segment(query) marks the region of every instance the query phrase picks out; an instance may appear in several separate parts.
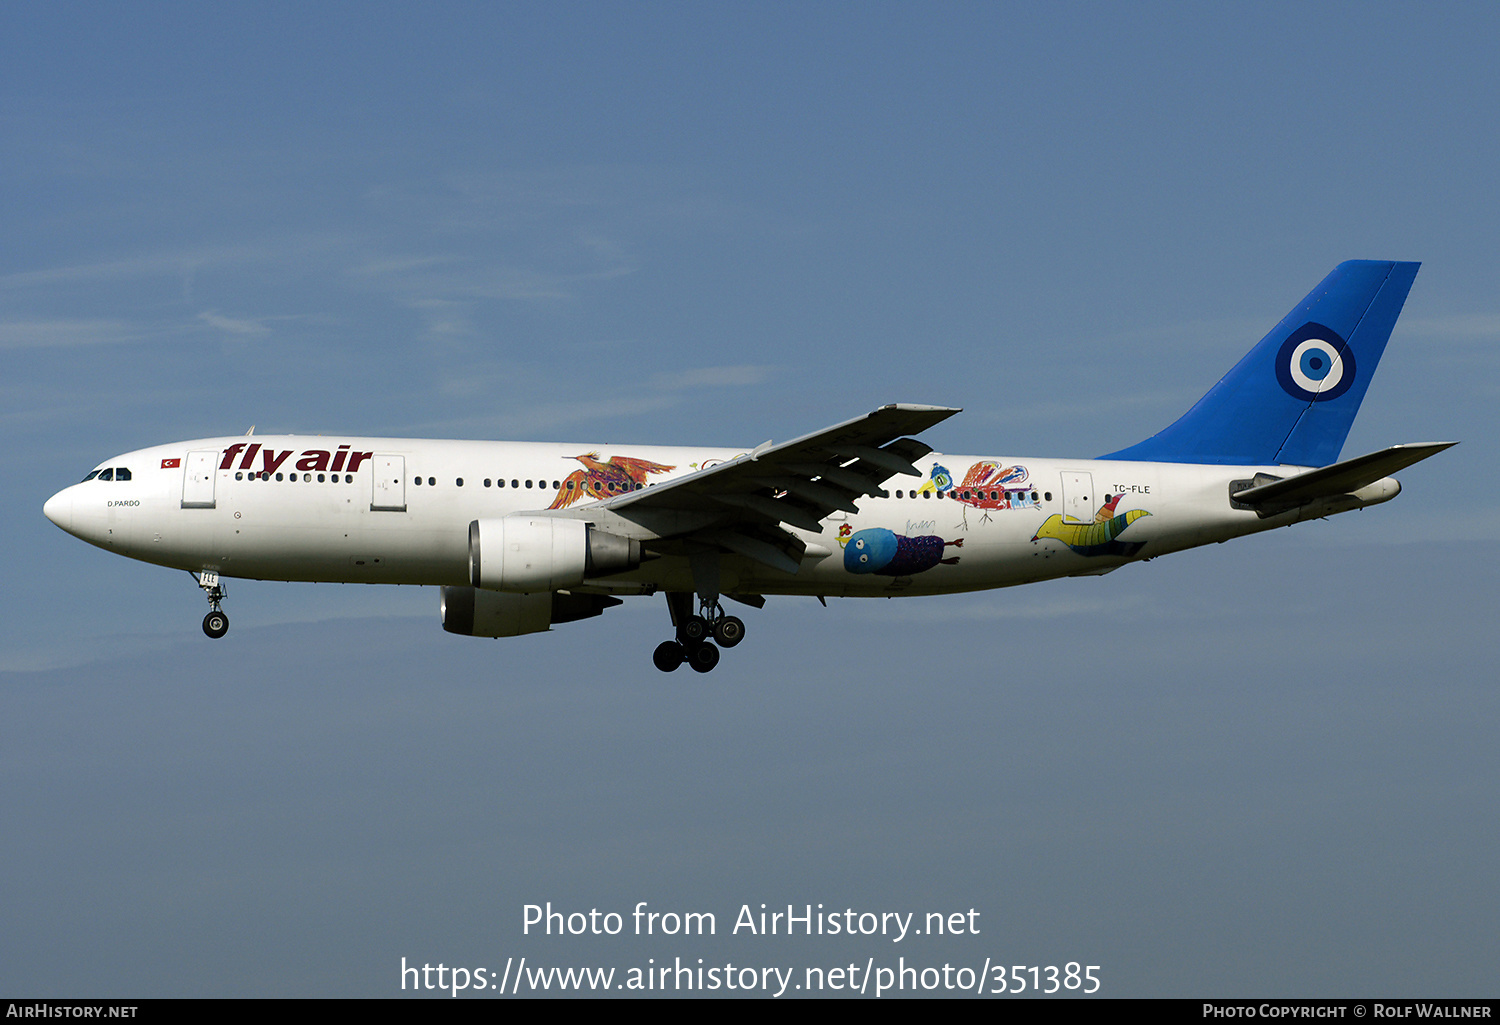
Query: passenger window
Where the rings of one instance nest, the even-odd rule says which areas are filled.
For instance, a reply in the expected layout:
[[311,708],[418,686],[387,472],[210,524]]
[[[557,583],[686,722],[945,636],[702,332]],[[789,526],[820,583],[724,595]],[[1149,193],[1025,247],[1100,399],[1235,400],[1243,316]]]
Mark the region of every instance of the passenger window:
[[929,499],[933,496],[931,492],[923,492],[922,494],[924,499]]
[[352,474],[346,474],[344,478],[345,483],[352,483]]
[[427,482],[429,486],[435,486],[435,477],[428,477]]
[[304,473],[303,480],[305,482],[311,482],[312,476],[310,472],[308,473]]
[[283,480],[283,473],[278,472],[275,474],[275,478],[278,482]]
[[318,482],[325,482],[325,474],[319,473],[317,477]]
[[566,490],[574,490],[575,486],[575,482],[569,479],[566,483]]
[[1046,501],[1051,502],[1052,500],[1052,492],[1046,492],[1044,497]]
[[456,486],[462,487],[464,483],[463,478],[459,477],[461,478],[456,478]]
[[128,468],[120,467],[115,469],[115,475],[114,479],[117,481],[127,481],[132,479],[131,471]]
[[243,479],[243,472],[236,472],[235,479],[238,481]]
[[520,485],[518,479],[512,479],[510,485],[513,488],[518,488]]
[[483,487],[487,488],[491,487],[492,482],[490,478],[485,478],[483,482]]
[[525,487],[529,489],[533,487],[533,481],[529,478],[525,483]]
[[114,472],[112,468],[108,468],[99,473],[98,479],[102,481],[112,481]]

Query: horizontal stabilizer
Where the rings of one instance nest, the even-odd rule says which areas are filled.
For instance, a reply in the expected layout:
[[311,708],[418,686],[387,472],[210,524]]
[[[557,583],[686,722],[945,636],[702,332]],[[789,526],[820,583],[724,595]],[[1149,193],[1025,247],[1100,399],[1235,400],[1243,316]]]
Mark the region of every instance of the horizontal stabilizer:
[[1231,494],[1234,503],[1255,508],[1279,507],[1290,508],[1319,499],[1353,493],[1400,470],[1458,444],[1454,443],[1415,443],[1399,445],[1320,468],[1289,478],[1271,481]]

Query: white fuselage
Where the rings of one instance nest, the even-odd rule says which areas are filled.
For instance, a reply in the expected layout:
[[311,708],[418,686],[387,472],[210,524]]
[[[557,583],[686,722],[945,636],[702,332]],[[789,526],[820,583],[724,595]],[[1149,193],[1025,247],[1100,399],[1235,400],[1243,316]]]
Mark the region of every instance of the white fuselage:
[[[615,457],[667,468],[635,471],[639,482],[615,484],[621,491],[660,483],[741,454],[725,449],[303,436],[211,438],[138,450],[101,463],[101,470],[129,469],[129,481],[91,479],[62,490],[47,503],[46,514],[67,531],[107,550],[158,565],[231,577],[278,580],[440,585],[469,584],[469,525],[473,520],[565,505],[575,517],[610,494],[609,474],[590,471]],[[927,477],[894,476],[884,484],[889,497],[861,498],[856,513],[834,513],[819,532],[786,526],[808,545],[795,574],[735,555],[724,558],[723,593],[867,596],[946,593],[1008,586],[1063,576],[1102,573],[1126,563],[1295,522],[1297,511],[1266,518],[1231,505],[1229,484],[1263,473],[1285,478],[1302,468],[932,455],[919,461]],[[687,558],[649,558],[633,571],[588,583],[591,590],[620,593],[693,590]],[[881,565],[859,563],[847,546],[884,538],[901,550]],[[1347,508],[1388,500],[1399,486],[1388,480],[1366,489]]]

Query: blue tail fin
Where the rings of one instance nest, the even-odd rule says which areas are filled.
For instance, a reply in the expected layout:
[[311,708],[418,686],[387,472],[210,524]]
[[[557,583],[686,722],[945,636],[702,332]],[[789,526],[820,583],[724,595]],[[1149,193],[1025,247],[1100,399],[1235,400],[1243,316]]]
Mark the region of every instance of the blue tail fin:
[[1105,459],[1226,464],[1282,464],[1322,466],[1336,461],[1420,265],[1414,262],[1348,261],[1340,264],[1224,377],[1180,419],[1146,441],[1099,458]]

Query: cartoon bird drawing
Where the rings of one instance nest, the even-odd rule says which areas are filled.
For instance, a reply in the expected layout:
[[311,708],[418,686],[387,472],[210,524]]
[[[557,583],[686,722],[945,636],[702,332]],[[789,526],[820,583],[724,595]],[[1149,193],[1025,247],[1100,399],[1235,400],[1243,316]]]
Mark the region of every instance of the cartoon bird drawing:
[[1109,555],[1129,557],[1135,555],[1143,546],[1145,542],[1123,542],[1116,540],[1124,530],[1139,519],[1151,514],[1145,510],[1133,509],[1100,522],[1090,523],[1065,523],[1061,514],[1054,514],[1047,518],[1032,538],[1033,543],[1045,537],[1059,540],[1078,554],[1089,557]]
[[847,571],[859,574],[877,574],[895,577],[908,576],[928,570],[940,564],[957,564],[959,556],[943,558],[947,546],[961,547],[964,540],[946,541],[937,535],[913,536],[900,535],[884,528],[868,528],[839,539],[844,546],[844,564]]
[[1016,504],[1008,490],[1025,482],[1030,474],[1024,466],[1001,467],[996,461],[982,461],[971,465],[962,482],[953,489],[953,498],[964,504],[962,527],[967,530],[967,507],[972,506],[983,511],[981,522],[991,521],[990,511],[1014,508]]
[[951,472],[940,464],[934,463],[928,480],[913,493],[918,494],[933,493],[940,496],[953,488],[953,478]]
[[1095,512],[1094,523],[1103,523],[1114,518],[1116,508],[1124,493],[1111,496],[1107,495],[1104,503],[1099,510]]
[[632,491],[645,484],[648,475],[669,472],[676,467],[636,458],[619,456],[612,457],[606,462],[599,462],[597,451],[571,457],[583,464],[584,469],[572,472],[561,485],[550,509],[565,508],[587,497],[600,498],[616,493]]

